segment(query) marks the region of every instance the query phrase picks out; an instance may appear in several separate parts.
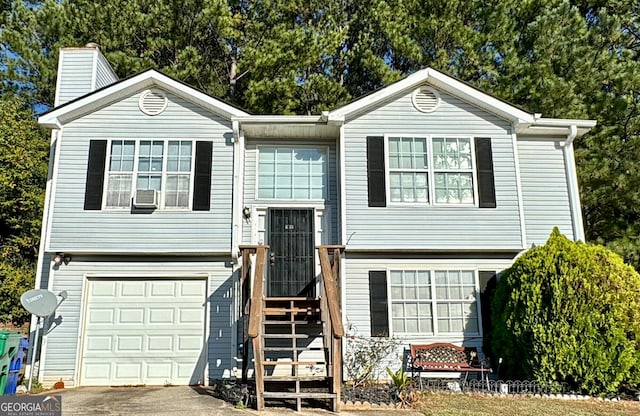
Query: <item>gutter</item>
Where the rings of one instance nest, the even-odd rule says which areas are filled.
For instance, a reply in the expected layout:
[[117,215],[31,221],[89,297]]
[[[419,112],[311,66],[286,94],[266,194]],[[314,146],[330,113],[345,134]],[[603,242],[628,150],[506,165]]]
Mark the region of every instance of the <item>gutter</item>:
[[233,185],[232,190],[233,194],[232,203],[232,229],[231,254],[233,263],[237,266],[239,255],[239,243],[241,239],[242,209],[244,169],[242,155],[244,151],[244,135],[240,129],[239,121],[235,120],[232,122],[234,150],[233,151]]
[[569,133],[565,141],[562,145],[565,165],[565,169],[567,182],[572,220],[574,239],[576,241],[585,241],[584,225],[582,215],[577,174],[574,152],[573,143],[578,133],[577,126],[573,123],[569,128]]
[[[51,134],[48,173],[47,181],[45,187],[45,194],[38,255],[36,269],[34,289],[40,289],[42,284],[42,275],[46,263],[50,268],[50,263],[45,260],[48,255],[46,249],[47,245],[50,216],[52,208],[53,190],[53,184],[55,176],[55,168],[57,164],[57,150],[59,147],[59,142],[61,130],[52,130]],[[35,329],[38,324],[38,318],[32,314],[30,323],[29,350],[28,355],[33,354],[33,347],[38,340],[35,339]],[[39,356],[38,361],[38,380],[42,382],[43,371],[40,371],[44,368],[42,361]],[[54,271],[50,269],[48,279],[48,285],[47,289],[50,289],[54,276]],[[26,366],[25,373],[30,374],[30,367],[36,361],[31,358]],[[40,349],[40,356],[42,356],[42,349]],[[44,343],[44,338],[45,334],[42,334]]]
[[512,127],[511,138],[514,158],[515,174],[518,204],[518,211],[520,223],[522,249],[527,249],[527,240],[526,219],[524,211],[523,191],[522,187],[521,170],[519,161],[520,157],[518,147],[517,132],[516,134],[517,126],[517,122],[513,122]]

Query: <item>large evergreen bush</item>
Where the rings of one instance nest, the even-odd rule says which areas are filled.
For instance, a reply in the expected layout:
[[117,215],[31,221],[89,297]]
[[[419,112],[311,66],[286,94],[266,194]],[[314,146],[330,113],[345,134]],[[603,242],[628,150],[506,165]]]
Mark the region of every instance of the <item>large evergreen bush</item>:
[[569,240],[555,228],[545,245],[530,249],[514,262],[513,266],[504,272],[498,283],[492,305],[492,319],[494,327],[491,336],[492,349],[496,357],[503,357],[506,378],[534,379],[540,382],[563,382],[579,392],[591,394],[612,394],[624,388],[636,390],[640,383],[640,275],[613,252],[602,247]]

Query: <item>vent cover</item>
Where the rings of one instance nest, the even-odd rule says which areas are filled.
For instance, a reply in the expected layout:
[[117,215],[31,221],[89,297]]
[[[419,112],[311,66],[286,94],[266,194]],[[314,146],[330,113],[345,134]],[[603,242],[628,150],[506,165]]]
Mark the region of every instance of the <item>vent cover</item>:
[[168,102],[166,95],[162,91],[158,90],[146,90],[141,96],[139,102],[139,107],[141,111],[148,115],[152,116],[157,115],[161,113],[166,109]]
[[435,91],[428,87],[421,87],[414,91],[412,99],[414,105],[416,109],[422,112],[427,113],[435,111],[438,107],[440,103],[440,99],[439,94]]

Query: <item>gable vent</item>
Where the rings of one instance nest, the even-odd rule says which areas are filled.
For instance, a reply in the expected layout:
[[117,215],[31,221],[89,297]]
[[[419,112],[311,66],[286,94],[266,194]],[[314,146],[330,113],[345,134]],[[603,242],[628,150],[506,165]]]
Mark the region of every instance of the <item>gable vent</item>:
[[425,113],[431,112],[435,111],[438,107],[440,103],[440,99],[439,94],[435,91],[427,87],[421,87],[414,91],[412,99],[414,107],[418,110]]
[[139,107],[141,111],[148,115],[152,116],[157,115],[161,113],[166,109],[168,102],[166,95],[162,91],[158,90],[146,90],[141,96],[139,102]]

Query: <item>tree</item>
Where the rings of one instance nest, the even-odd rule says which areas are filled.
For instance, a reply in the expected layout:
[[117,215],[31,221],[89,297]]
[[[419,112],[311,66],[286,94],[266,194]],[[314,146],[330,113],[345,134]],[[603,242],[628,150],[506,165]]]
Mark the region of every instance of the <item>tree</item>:
[[508,378],[533,379],[543,383],[568,383],[572,389],[589,394],[613,394],[624,388],[635,390],[640,384],[640,275],[617,255],[604,247],[569,241],[555,228],[545,245],[528,250],[504,273],[498,282],[492,304],[492,321],[494,329],[491,335],[491,345],[496,357],[504,357]]
[[40,128],[34,120],[32,111],[25,108],[24,104],[16,100],[0,100],[0,173],[0,235],[2,260],[21,259],[34,260],[37,256],[44,198],[44,190],[46,182],[49,145],[44,130]]
[[0,178],[0,321],[8,320],[11,315],[13,322],[23,323],[30,317],[20,305],[19,298],[23,292],[33,287],[40,234],[44,192],[47,176],[48,142],[44,131],[38,126],[33,117],[33,112],[25,107],[25,104],[14,99],[0,99]]
[[182,2],[134,0],[93,1],[83,0],[15,0],[2,3],[0,39],[0,95],[21,94],[33,103],[51,107],[53,101],[58,47],[98,43],[121,78],[152,66],[204,91],[255,113],[317,114],[388,84],[420,68],[428,65],[460,78],[532,112],[542,112],[545,117],[590,118],[598,120],[597,128],[575,142],[587,240],[606,245],[640,268],[640,173],[637,162],[640,158],[640,4],[623,0],[596,0],[588,2],[573,0],[453,0],[445,2],[433,0],[309,1],[259,0],[255,1],[187,0]]

